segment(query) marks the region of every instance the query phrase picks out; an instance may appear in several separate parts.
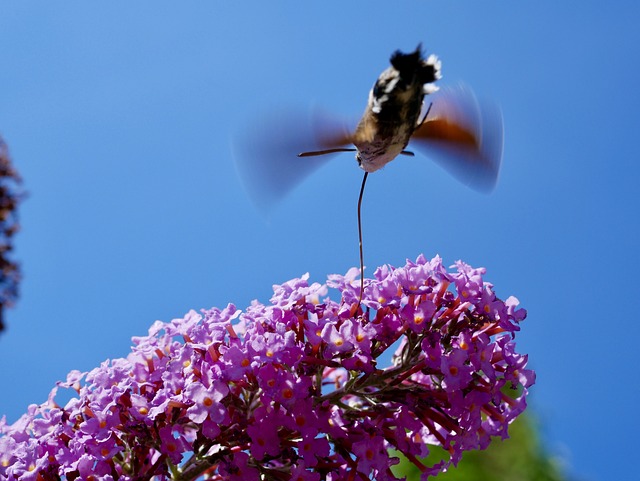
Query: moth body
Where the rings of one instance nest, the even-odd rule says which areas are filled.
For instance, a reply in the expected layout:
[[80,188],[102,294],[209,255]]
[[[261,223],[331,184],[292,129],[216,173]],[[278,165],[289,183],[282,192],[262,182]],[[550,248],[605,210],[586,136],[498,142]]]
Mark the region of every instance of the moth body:
[[419,46],[411,53],[394,52],[390,59],[390,66],[379,75],[369,93],[366,108],[355,128],[343,119],[330,116],[323,112],[302,113],[279,108],[267,116],[256,116],[259,120],[238,145],[238,168],[249,191],[260,207],[265,209],[284,196],[307,176],[335,154],[343,152],[354,152],[359,166],[365,173],[376,172],[401,154],[414,155],[405,149],[409,146],[420,150],[468,186],[481,191],[491,191],[496,184],[502,159],[503,135],[502,117],[499,109],[490,104],[479,103],[472,91],[466,87],[444,88],[436,94],[423,115],[423,104],[426,96],[439,90],[435,83],[441,76],[441,62],[435,55],[424,56]]
[[367,172],[375,172],[394,159],[403,152],[420,121],[420,115],[425,95],[436,91],[435,81],[440,78],[440,62],[434,54],[424,60],[419,46],[414,52],[407,54],[396,51],[391,58],[391,66],[380,75],[370,92],[366,109],[353,134],[352,142],[357,150],[356,159],[360,167]]

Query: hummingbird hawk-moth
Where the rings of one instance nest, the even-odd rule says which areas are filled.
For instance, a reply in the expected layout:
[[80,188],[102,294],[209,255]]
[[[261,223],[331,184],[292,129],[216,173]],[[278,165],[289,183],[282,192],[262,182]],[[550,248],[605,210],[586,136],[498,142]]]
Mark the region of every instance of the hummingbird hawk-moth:
[[[316,157],[343,152],[354,152],[359,166],[364,172],[358,203],[358,225],[360,245],[361,295],[363,288],[363,262],[360,206],[368,174],[377,171],[400,155],[414,156],[414,152],[406,150],[409,143],[421,149],[459,179],[476,190],[491,191],[496,184],[502,159],[503,137],[502,117],[498,108],[479,103],[471,90],[464,87],[440,90],[435,84],[441,77],[441,62],[434,54],[424,57],[419,44],[415,51],[408,53],[397,51],[390,57],[390,66],[380,74],[369,94],[366,109],[355,129],[349,129],[344,122],[315,113],[310,123],[300,116],[281,110],[279,118],[270,119],[254,138],[254,142],[241,146],[238,166],[252,195],[264,206],[282,197],[309,173],[321,163]],[[432,95],[433,101],[424,106],[425,96]]]

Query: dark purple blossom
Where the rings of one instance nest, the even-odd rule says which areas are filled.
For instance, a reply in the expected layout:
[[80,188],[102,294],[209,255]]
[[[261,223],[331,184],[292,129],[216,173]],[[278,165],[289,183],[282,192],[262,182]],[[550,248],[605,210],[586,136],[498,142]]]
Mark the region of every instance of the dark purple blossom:
[[[330,277],[326,285],[308,284],[308,275],[275,287],[270,306],[254,302],[243,314],[234,306],[200,312],[191,311],[182,319],[153,323],[148,336],[136,337],[129,357],[110,361],[87,373],[73,372],[52,391],[46,403],[34,405],[12,426],[0,421],[0,480],[104,479],[109,480],[158,479],[200,479],[256,481],[263,479],[306,481],[357,479],[395,480],[391,468],[398,460],[390,455],[392,449],[402,452],[421,470],[423,480],[458,462],[464,450],[485,449],[494,436],[507,437],[509,424],[525,409],[528,389],[535,381],[534,372],[526,368],[527,356],[517,353],[513,337],[526,313],[512,296],[503,302],[483,278],[485,272],[458,261],[450,272],[437,257],[428,261],[422,256],[400,268],[380,266],[372,279],[367,279],[361,304],[356,270]],[[442,447],[450,456],[430,467],[422,463],[433,445]],[[57,389],[70,389],[75,396],[63,408],[55,402]],[[326,297],[330,288],[339,290],[339,302]],[[395,351],[390,365],[382,365],[389,348]]]
[[3,317],[5,308],[13,306],[18,296],[18,286],[21,279],[20,265],[12,259],[13,237],[20,229],[17,209],[20,202],[24,198],[24,194],[20,187],[22,181],[20,176],[12,164],[7,145],[0,136],[0,332],[4,329]]

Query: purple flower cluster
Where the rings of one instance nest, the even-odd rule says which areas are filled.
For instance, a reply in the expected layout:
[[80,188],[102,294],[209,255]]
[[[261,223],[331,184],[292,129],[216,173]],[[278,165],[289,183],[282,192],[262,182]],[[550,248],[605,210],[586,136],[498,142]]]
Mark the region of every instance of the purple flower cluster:
[[25,194],[20,187],[22,180],[12,163],[7,145],[0,136],[0,332],[4,329],[3,317],[5,308],[13,306],[18,296],[18,286],[21,279],[20,265],[12,259],[13,237],[19,230],[18,213],[17,209]]
[[[444,268],[439,257],[429,261],[422,256],[400,268],[381,266],[367,282],[361,303],[356,268],[345,276],[331,275],[326,285],[308,284],[308,275],[276,287],[269,306],[254,301],[243,314],[232,305],[199,313],[191,311],[182,319],[153,323],[148,336],[135,338],[130,356],[107,362],[88,373],[73,372],[53,390],[47,403],[32,406],[13,426],[0,423],[0,479],[22,480],[79,479],[132,480],[137,479],[290,480],[294,481],[396,479],[389,468],[398,461],[392,453],[399,450],[422,471],[424,480],[458,461],[463,451],[486,448],[493,436],[507,437],[507,427],[526,407],[525,397],[536,376],[526,368],[527,356],[516,353],[513,338],[526,314],[513,296],[504,301],[495,296],[492,285],[482,280],[485,271],[457,262],[452,272]],[[422,461],[432,445],[443,447],[449,458],[429,467]],[[55,403],[56,388],[73,388],[74,396],[63,408]],[[342,298],[338,303],[325,297],[329,288],[338,289]],[[391,360],[386,367],[379,366],[384,358]]]

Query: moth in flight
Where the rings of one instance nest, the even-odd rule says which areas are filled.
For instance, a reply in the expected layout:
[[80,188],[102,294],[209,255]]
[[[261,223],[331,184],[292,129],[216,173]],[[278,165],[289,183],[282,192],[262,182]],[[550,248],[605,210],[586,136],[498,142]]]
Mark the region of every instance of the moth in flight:
[[[360,266],[362,275],[363,263],[360,207],[368,174],[377,171],[400,155],[414,156],[413,152],[406,149],[410,145],[422,151],[467,185],[477,190],[488,191],[493,189],[497,181],[502,158],[503,142],[503,125],[500,110],[490,104],[480,104],[471,90],[465,87],[452,88],[439,90],[435,83],[441,78],[441,62],[434,54],[424,57],[420,44],[415,51],[408,53],[397,51],[390,58],[390,66],[381,73],[370,92],[365,112],[353,130],[344,122],[315,112],[309,119],[282,109],[274,118],[262,122],[258,131],[248,136],[254,140],[239,147],[238,168],[251,195],[264,207],[278,200],[324,161],[318,159],[342,152],[355,152],[355,157],[364,174],[358,201],[358,225],[360,245]],[[425,97],[432,95],[433,101],[425,103]],[[364,286],[361,274],[361,294]]]

